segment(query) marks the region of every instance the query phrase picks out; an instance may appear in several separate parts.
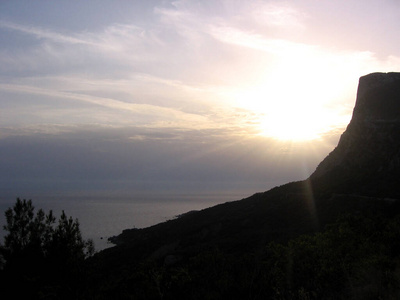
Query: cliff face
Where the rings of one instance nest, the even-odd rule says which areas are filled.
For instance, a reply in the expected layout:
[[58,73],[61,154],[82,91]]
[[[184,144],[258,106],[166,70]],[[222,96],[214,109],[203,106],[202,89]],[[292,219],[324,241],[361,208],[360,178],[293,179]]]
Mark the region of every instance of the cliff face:
[[340,186],[343,192],[372,193],[378,194],[390,192],[392,196],[400,196],[400,77],[400,73],[373,73],[360,78],[358,87],[356,103],[351,121],[346,130],[342,135],[337,146],[319,165],[316,170],[310,177],[315,186],[330,187],[334,188]]
[[400,122],[400,73],[373,73],[360,78],[357,94],[356,104],[354,110],[352,119],[350,124],[360,122],[366,125],[379,124],[382,122]]

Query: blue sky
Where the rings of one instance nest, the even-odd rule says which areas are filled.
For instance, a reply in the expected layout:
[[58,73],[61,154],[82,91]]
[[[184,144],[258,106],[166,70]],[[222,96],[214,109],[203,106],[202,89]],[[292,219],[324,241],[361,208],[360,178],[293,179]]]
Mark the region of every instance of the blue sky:
[[20,192],[29,197],[29,193],[75,190],[84,193],[95,191],[124,191],[215,192],[234,191],[239,195],[266,190],[273,186],[308,177],[321,159],[333,149],[351,117],[359,77],[371,72],[400,71],[400,41],[396,35],[400,30],[400,3],[396,1],[322,1],[103,1],[0,1],[0,188],[4,195],[18,196]]

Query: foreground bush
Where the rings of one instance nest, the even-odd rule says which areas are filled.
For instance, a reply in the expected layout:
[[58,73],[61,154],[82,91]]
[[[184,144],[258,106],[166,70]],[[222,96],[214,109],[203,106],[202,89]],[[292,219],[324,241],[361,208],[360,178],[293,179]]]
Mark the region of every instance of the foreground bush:
[[83,261],[94,253],[93,241],[82,239],[78,219],[74,220],[63,212],[57,222],[51,210],[47,215],[41,208],[36,212],[31,200],[22,200],[18,198],[13,208],[9,208],[5,213],[6,223],[4,230],[8,232],[4,239],[4,245],[0,247],[2,259],[1,281],[6,284],[3,292],[13,297],[22,296],[29,298],[43,298],[50,297],[75,298],[83,279],[84,271],[82,267]]

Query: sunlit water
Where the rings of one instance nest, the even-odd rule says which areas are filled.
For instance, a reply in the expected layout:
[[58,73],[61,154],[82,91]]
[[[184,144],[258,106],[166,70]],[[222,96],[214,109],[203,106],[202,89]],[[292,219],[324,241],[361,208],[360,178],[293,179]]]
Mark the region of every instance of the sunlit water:
[[[144,196],[132,198],[126,197],[110,197],[88,196],[59,196],[55,197],[51,196],[32,197],[33,203],[36,209],[42,208],[46,213],[51,209],[58,217],[63,209],[67,215],[79,220],[81,231],[85,239],[89,238],[93,239],[97,251],[113,246],[106,241],[109,237],[120,234],[124,229],[133,228],[142,228],[154,225],[174,218],[178,215],[193,210],[199,210],[229,201],[238,200],[237,195],[220,194],[218,195],[187,195],[171,196],[173,195]],[[0,223],[1,227],[0,236],[1,244],[6,233],[3,229],[5,222],[4,211],[15,204],[15,199],[8,198],[6,199],[0,199]]]

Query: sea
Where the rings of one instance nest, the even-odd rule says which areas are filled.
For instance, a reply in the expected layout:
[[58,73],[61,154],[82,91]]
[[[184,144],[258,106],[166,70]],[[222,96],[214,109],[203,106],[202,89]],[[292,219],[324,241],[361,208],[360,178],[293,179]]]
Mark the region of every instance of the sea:
[[[147,194],[131,196],[125,195],[106,195],[77,193],[79,194],[59,194],[55,195],[43,194],[33,195],[29,198],[19,197],[22,199],[31,199],[36,211],[41,208],[46,212],[52,210],[55,216],[59,216],[63,211],[74,219],[78,219],[83,238],[90,239],[94,241],[96,251],[100,251],[115,245],[108,242],[108,238],[120,234],[124,229],[139,228],[144,228],[176,218],[181,214],[191,211],[200,210],[230,201],[238,200],[242,199],[244,195],[240,193],[217,193],[175,194],[171,193]],[[6,222],[4,212],[9,208],[13,206],[16,200],[15,197],[0,198],[0,242],[2,245],[6,232],[3,228]]]

